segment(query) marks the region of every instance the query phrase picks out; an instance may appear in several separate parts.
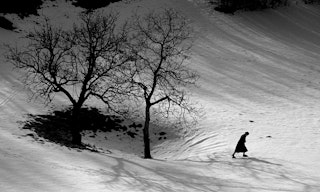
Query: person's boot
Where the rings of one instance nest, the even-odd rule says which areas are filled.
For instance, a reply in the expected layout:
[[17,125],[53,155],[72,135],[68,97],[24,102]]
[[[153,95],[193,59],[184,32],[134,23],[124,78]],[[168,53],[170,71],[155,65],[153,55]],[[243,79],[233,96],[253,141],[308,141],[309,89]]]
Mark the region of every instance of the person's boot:
[[232,158],[235,158],[234,154],[232,154]]
[[249,157],[245,154],[243,154],[243,157]]

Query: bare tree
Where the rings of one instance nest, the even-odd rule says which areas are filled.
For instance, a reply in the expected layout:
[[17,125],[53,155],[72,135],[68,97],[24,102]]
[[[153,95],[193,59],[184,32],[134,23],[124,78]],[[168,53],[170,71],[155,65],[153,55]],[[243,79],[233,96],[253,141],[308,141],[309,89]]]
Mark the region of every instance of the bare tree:
[[107,104],[109,108],[113,108],[115,104],[121,102],[119,95],[124,88],[126,79],[122,72],[126,67],[126,63],[128,59],[123,51],[121,51],[123,45],[127,40],[127,35],[125,27],[117,27],[117,14],[111,13],[104,15],[98,12],[80,15],[80,23],[74,25],[72,29],[66,30],[52,25],[47,18],[42,26],[39,28],[27,33],[25,38],[28,42],[27,46],[23,48],[8,46],[8,50],[7,58],[16,67],[25,72],[25,85],[31,89],[37,96],[45,97],[47,102],[51,102],[55,94],[59,92],[64,94],[72,104],[73,111],[72,144],[81,145],[81,130],[77,122],[79,111],[88,98],[93,97],[100,99]]
[[190,112],[194,109],[188,103],[187,91],[186,87],[194,85],[198,77],[196,73],[185,65],[185,62],[188,58],[187,54],[192,44],[192,29],[187,20],[172,9],[166,9],[162,11],[150,13],[142,17],[136,15],[132,23],[131,40],[131,45],[132,53],[135,57],[136,61],[132,67],[134,74],[132,82],[136,89],[133,93],[136,97],[144,102],[145,112],[145,120],[143,132],[144,136],[144,158],[151,158],[150,148],[149,127],[151,116],[151,109],[156,106],[167,115],[177,112],[177,106],[182,113],[186,111]]

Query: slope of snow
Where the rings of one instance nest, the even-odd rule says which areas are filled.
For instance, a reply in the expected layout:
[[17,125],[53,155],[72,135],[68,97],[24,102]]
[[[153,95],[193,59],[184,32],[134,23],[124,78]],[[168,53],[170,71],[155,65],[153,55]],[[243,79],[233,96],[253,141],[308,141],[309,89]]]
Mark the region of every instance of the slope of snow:
[[[76,191],[164,191],[168,192],[195,191],[320,191],[320,147],[320,106],[318,102],[320,98],[320,6],[305,5],[300,3],[278,9],[252,12],[238,12],[233,16],[212,11],[203,1],[171,0],[160,1],[152,0],[140,0],[127,4],[112,4],[113,8],[127,14],[129,10],[145,10],[163,6],[175,7],[190,19],[195,27],[197,37],[192,52],[191,67],[195,68],[201,76],[198,89],[193,90],[195,100],[201,104],[206,114],[198,126],[191,128],[185,137],[167,140],[153,147],[154,160],[145,160],[140,158],[139,150],[133,147],[141,148],[141,142],[128,141],[132,147],[127,151],[137,151],[135,155],[110,148],[120,144],[119,150],[126,148],[126,142],[113,139],[105,141],[106,154],[72,150],[46,142],[42,144],[25,135],[30,132],[20,129],[20,121],[25,119],[25,113],[44,113],[51,107],[66,103],[61,97],[51,106],[45,107],[39,102],[27,102],[28,92],[18,80],[18,76],[1,56],[0,78],[0,191],[12,192],[19,191]],[[60,22],[62,17],[68,24],[79,10],[60,1],[56,7],[44,7],[42,12]],[[231,159],[231,155],[238,139],[246,131],[250,132],[247,141],[249,159]],[[20,35],[0,28],[1,42],[8,43],[16,41]],[[31,17],[24,21],[16,20],[16,24],[22,28],[33,27],[29,24],[37,21],[37,17]],[[1,49],[2,56],[5,49]]]

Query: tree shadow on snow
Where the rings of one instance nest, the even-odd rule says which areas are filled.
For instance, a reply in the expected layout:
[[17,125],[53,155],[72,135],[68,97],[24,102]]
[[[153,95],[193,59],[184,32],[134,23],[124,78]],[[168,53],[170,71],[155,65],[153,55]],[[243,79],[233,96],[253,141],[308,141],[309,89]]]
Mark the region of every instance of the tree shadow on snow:
[[292,170],[292,168],[268,161],[255,158],[240,160],[234,162],[228,161],[218,161],[210,163],[205,163],[185,161],[179,161],[137,160],[130,160],[122,158],[111,157],[117,162],[110,169],[104,170],[99,170],[96,172],[107,179],[104,182],[106,188],[116,190],[120,186],[124,186],[135,191],[156,191],[165,192],[188,191],[206,191],[210,192],[219,191],[231,191],[235,190],[246,191],[297,191],[320,191],[319,178],[313,178],[307,175],[302,174],[298,171]]
[[238,178],[250,178],[254,179],[258,183],[250,188],[255,188],[255,186],[262,186],[256,188],[258,189],[276,191],[320,191],[320,177],[311,176],[306,172],[302,169],[297,169],[294,164],[285,161],[272,159],[264,159],[253,157],[232,159],[229,155],[228,158],[224,157],[216,160],[212,158],[210,165],[218,169],[222,167],[231,174],[240,176]]
[[249,157],[245,158],[239,158],[242,159],[249,161],[254,161],[259,163],[270,164],[271,165],[282,166],[282,164],[273,163],[273,162],[265,160],[260,159],[253,157]]
[[[71,141],[72,141],[71,128],[72,130],[72,109],[68,107],[67,109],[54,111],[48,114],[44,114],[38,115],[28,114],[27,120],[23,122],[19,122],[23,125],[21,129],[27,129],[33,132],[26,135],[31,137],[42,144],[46,141],[52,142],[60,145],[75,148],[80,148],[84,149],[88,146],[85,145],[81,146],[74,146]],[[113,115],[106,115],[104,114],[96,108],[82,108],[80,112],[80,116],[78,119],[78,125],[80,125],[79,129],[80,131],[89,130],[95,134],[98,130],[105,132],[114,130],[121,131],[128,131],[126,127],[120,124],[124,121],[121,118]]]

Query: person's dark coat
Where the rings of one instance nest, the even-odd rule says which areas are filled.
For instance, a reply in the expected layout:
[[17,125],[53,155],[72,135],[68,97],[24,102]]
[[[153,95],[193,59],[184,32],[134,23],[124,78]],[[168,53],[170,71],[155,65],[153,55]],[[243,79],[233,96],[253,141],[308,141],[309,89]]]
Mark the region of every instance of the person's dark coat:
[[240,138],[238,142],[236,147],[235,152],[246,152],[248,151],[245,145],[246,139],[247,134],[243,134]]

